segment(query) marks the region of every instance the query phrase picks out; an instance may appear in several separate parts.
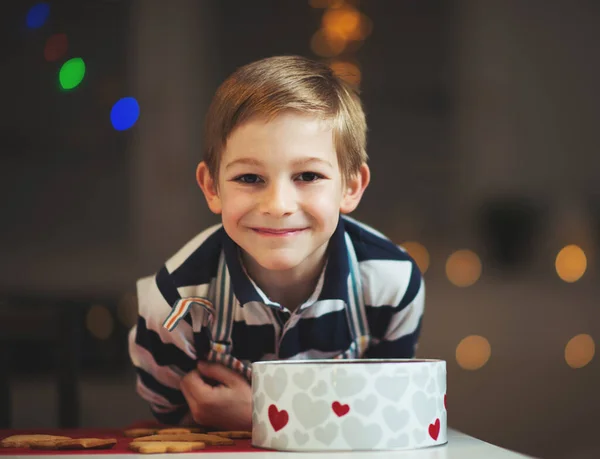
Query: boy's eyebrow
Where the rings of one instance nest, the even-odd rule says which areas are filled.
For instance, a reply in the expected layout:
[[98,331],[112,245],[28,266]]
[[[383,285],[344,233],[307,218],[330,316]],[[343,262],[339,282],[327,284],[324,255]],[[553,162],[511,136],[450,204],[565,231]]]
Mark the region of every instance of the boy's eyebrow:
[[[234,160],[226,165],[225,170],[235,165],[241,164],[242,165],[248,165],[259,166],[263,164],[260,161],[253,158],[242,158]],[[334,166],[328,161],[324,159],[316,157],[309,157],[307,158],[303,158],[296,161],[295,160],[293,164],[297,166],[302,165],[313,162],[319,162],[332,167]]]
[[324,159],[316,157],[310,157],[306,158],[300,159],[294,162],[294,165],[302,165],[313,162],[317,162],[322,163],[331,167],[333,167],[333,165],[328,161]]
[[255,159],[251,158],[241,158],[233,161],[227,164],[225,168],[226,169],[238,164],[247,165],[261,165],[261,162]]

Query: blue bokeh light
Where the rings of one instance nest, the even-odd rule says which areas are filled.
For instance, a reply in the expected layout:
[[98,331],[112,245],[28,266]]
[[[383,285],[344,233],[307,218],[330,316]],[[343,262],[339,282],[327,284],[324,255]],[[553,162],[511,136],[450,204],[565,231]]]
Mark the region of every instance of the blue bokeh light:
[[125,97],[116,102],[112,107],[110,116],[113,127],[117,130],[122,131],[131,128],[137,121],[139,117],[140,111],[139,105],[137,101],[134,97]]
[[50,7],[48,3],[44,2],[40,2],[32,6],[29,10],[26,17],[26,21],[27,27],[34,29],[41,27],[45,23],[48,18],[50,11]]

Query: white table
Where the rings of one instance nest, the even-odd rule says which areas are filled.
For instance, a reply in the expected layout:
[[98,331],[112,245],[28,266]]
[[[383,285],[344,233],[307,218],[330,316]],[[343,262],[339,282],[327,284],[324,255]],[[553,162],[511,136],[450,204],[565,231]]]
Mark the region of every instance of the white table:
[[[108,459],[172,459],[176,458],[187,459],[193,457],[197,459],[237,459],[243,456],[246,459],[270,459],[274,458],[291,459],[314,459],[318,457],[323,457],[340,459],[344,458],[363,459],[385,459],[389,458],[410,459],[507,459],[529,458],[527,456],[513,452],[479,440],[449,428],[447,432],[448,441],[446,445],[416,450],[391,452],[392,451],[362,452],[308,453],[261,451],[243,453],[239,452],[225,453],[206,453],[201,451],[193,453],[163,454],[141,454],[95,455],[97,459],[104,457]],[[44,456],[40,455],[14,456],[29,459],[37,458],[50,459],[74,459],[80,455],[61,455]]]

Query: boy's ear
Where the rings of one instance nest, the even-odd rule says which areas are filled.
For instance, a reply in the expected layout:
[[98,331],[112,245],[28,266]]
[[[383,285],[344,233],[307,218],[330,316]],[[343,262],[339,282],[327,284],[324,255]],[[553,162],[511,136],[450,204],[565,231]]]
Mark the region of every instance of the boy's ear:
[[367,164],[363,162],[357,174],[345,181],[342,199],[340,207],[340,211],[345,214],[349,213],[356,209],[361,199],[364,192],[370,181],[370,170]]
[[217,184],[213,179],[205,162],[203,161],[197,165],[196,176],[197,182],[203,193],[206,199],[208,206],[213,213],[218,214],[222,212],[221,200],[218,194]]

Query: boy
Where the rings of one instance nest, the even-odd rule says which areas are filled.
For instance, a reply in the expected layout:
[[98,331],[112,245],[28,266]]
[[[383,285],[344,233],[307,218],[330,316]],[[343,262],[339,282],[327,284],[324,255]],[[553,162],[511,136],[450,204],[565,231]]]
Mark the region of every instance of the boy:
[[223,223],[203,231],[172,257],[154,276],[138,281],[139,321],[130,334],[130,355],[138,373],[138,390],[160,422],[170,424],[195,423],[233,430],[251,429],[251,362],[268,359],[413,358],[421,326],[424,303],[424,283],[414,260],[379,232],[343,215],[355,210],[370,180],[366,151],[366,121],[358,96],[324,64],[292,55],[263,59],[238,69],[218,88],[207,114],[204,161],[197,166],[196,177],[211,211],[220,215]]

